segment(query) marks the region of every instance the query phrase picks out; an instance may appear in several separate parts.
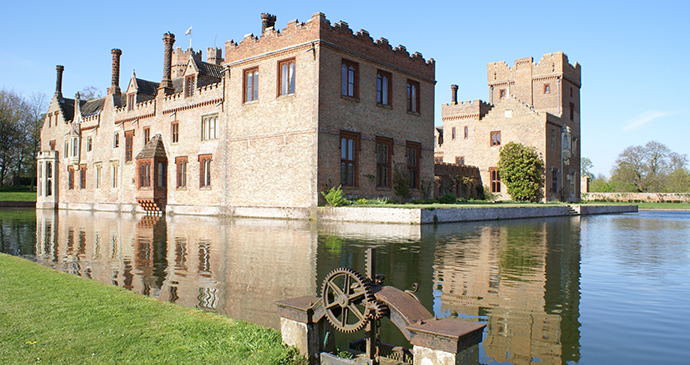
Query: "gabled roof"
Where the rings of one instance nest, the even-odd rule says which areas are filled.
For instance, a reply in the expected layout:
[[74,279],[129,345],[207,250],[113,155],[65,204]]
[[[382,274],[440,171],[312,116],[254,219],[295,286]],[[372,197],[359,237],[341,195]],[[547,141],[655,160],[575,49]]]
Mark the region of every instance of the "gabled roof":
[[176,78],[172,80],[173,87],[174,91],[174,93],[178,93],[183,91],[184,89],[184,78],[182,77],[178,78]]
[[61,110],[63,117],[65,121],[70,121],[74,119],[74,113],[75,99],[63,98],[59,100],[59,106]]
[[216,78],[221,79],[222,77],[222,72],[224,67],[219,65],[208,63],[200,61],[194,60],[195,63],[200,73],[200,74]]
[[159,83],[154,82],[137,78],[136,81],[138,88],[138,92],[139,94],[143,94],[155,96],[157,94],[157,90],[159,86]]
[[87,116],[98,112],[102,110],[105,102],[105,97],[94,99],[84,101],[80,100],[81,112],[82,116]]
[[161,134],[155,134],[142,150],[136,157],[137,160],[143,159],[160,158],[167,158],[163,141]]

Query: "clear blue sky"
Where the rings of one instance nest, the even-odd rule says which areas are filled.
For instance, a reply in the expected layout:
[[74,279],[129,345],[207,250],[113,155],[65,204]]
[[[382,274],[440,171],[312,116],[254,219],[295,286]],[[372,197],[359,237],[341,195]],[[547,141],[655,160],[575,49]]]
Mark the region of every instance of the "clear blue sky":
[[594,162],[593,172],[608,175],[617,155],[627,146],[644,144],[651,140],[659,141],[678,153],[690,154],[690,103],[687,90],[690,85],[690,0],[644,2],[618,1],[432,1],[327,2],[323,1],[205,1],[4,1],[0,18],[5,34],[0,54],[0,86],[28,95],[37,91],[52,96],[55,86],[55,64],[65,65],[63,92],[68,97],[87,86],[95,86],[104,93],[110,82],[112,47],[123,50],[120,86],[125,87],[133,68],[139,78],[160,81],[163,67],[163,34],[169,30],[176,35],[176,46],[187,47],[190,39],[183,34],[193,25],[193,47],[204,51],[211,46],[223,47],[226,40],[240,41],[246,33],[260,34],[260,13],[267,12],[277,15],[277,28],[281,29],[291,20],[307,21],[314,12],[323,12],[332,23],[343,20],[354,30],[366,29],[374,39],[387,38],[392,45],[404,44],[410,53],[417,51],[436,60],[436,124],[441,125],[440,104],[450,102],[450,84],[459,84],[459,100],[488,99],[486,69],[487,63],[504,60],[511,66],[516,58],[533,57],[537,62],[543,54],[558,51],[566,52],[570,61],[582,64],[582,153]]

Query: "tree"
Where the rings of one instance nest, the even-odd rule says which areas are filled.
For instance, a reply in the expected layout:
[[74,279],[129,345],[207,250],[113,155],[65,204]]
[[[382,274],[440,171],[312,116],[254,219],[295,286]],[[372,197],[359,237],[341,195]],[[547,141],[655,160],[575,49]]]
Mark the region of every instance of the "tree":
[[614,190],[612,186],[607,182],[607,178],[603,174],[599,174],[599,175],[591,180],[589,188],[589,192],[600,192],[598,193],[607,192],[613,192]]
[[21,123],[21,127],[24,132],[19,148],[19,154],[17,157],[18,161],[15,172],[15,179],[22,178],[35,178],[36,174],[36,156],[40,149],[40,135],[42,126],[45,119],[45,111],[48,107],[48,100],[46,95],[42,93],[35,93],[25,100],[24,118]]
[[89,86],[85,87],[79,92],[81,101],[82,100],[88,100],[102,97],[100,89],[94,86]]
[[581,157],[581,166],[580,164],[581,170],[581,177],[587,177],[591,179],[595,179],[594,178],[593,172],[592,174],[590,170],[593,166],[592,162],[589,158],[585,157]]
[[45,116],[43,112],[47,107],[47,99],[45,94],[34,94],[26,99],[16,92],[4,89],[0,91],[0,184],[4,185],[7,182],[19,183],[21,178],[34,178],[36,174],[36,164],[35,157],[40,145],[40,131]]
[[645,151],[643,146],[630,146],[625,148],[623,152],[616,159],[614,168],[612,172],[611,180],[628,184],[635,190],[640,192],[645,191],[646,187],[644,180],[645,176],[644,168],[644,161]]
[[16,160],[18,149],[18,143],[20,139],[20,122],[23,117],[24,102],[20,95],[12,91],[2,89],[0,92],[0,185],[4,185],[7,178]]
[[687,161],[687,155],[675,153],[666,146],[656,141],[650,141],[644,146],[628,146],[617,158],[613,169],[610,184],[618,191],[641,192],[658,192],[679,189],[685,191],[689,188],[684,184]]
[[506,185],[508,193],[513,200],[522,201],[538,201],[542,196],[542,190],[544,178],[544,163],[534,147],[528,147],[518,143],[510,142],[501,148],[498,166],[502,182]]

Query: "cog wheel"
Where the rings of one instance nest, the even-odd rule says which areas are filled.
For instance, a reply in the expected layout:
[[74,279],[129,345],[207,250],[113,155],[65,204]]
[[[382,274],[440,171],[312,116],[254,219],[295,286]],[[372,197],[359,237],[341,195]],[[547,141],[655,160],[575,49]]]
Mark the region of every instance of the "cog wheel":
[[369,280],[354,270],[349,268],[337,268],[332,271],[325,277],[322,288],[322,299],[326,313],[327,320],[338,330],[342,332],[351,333],[356,332],[364,328],[371,318],[373,307],[369,304],[373,299],[373,294],[371,290]]
[[385,302],[375,299],[367,303],[370,308],[371,320],[378,320],[389,315],[389,309]]

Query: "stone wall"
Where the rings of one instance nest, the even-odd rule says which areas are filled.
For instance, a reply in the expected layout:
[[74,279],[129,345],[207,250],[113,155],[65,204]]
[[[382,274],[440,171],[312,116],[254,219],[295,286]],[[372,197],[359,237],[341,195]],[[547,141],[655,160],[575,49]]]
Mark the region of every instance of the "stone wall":
[[592,192],[587,194],[583,193],[580,198],[585,201],[604,202],[617,202],[640,203],[648,202],[661,203],[665,202],[676,203],[690,203],[690,193],[596,193]]

